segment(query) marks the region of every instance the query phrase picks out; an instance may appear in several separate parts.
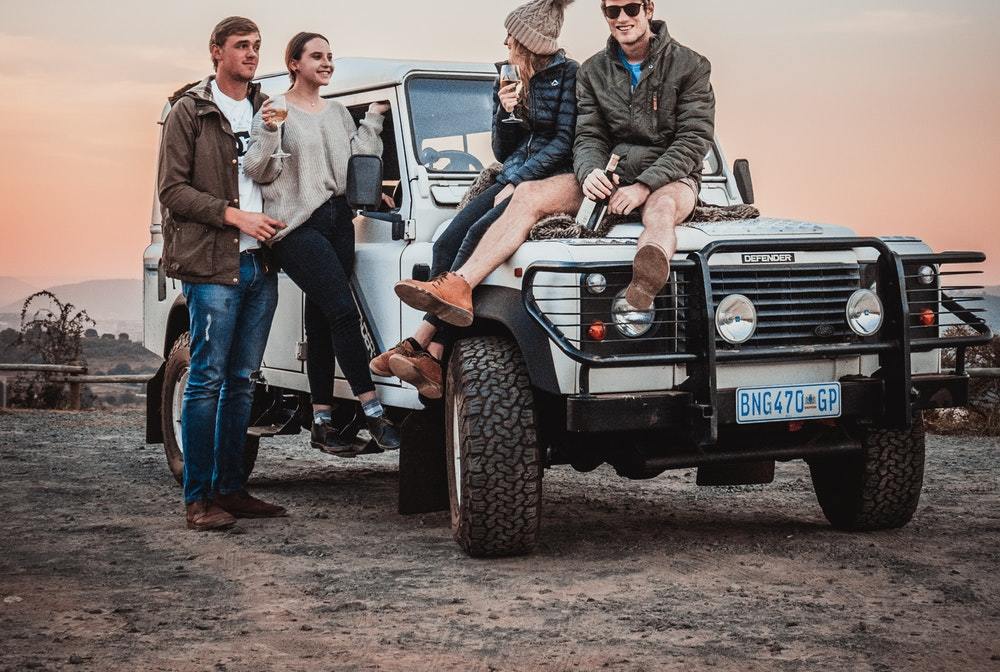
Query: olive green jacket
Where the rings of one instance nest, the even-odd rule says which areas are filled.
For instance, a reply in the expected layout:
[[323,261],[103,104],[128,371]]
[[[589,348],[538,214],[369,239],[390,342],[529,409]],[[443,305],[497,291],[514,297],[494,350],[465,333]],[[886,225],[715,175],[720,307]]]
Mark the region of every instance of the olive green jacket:
[[[224,217],[227,206],[239,208],[237,140],[228,121],[212,99],[211,76],[176,93],[170,100],[172,107],[164,123],[158,163],[158,192],[163,220],[162,231],[164,239],[162,261],[166,275],[188,282],[233,285],[238,284],[240,264],[239,230],[226,224]],[[248,93],[255,113],[266,99],[257,83],[251,83]],[[263,250],[265,271],[276,270],[268,251]]]
[[612,153],[622,156],[617,173],[625,183],[641,182],[653,190],[686,177],[692,177],[700,184],[703,161],[712,145],[714,137],[715,98],[710,81],[711,64],[707,59],[672,39],[663,21],[653,21],[651,51],[643,66],[641,78],[635,90],[631,90],[630,74],[620,60],[618,42],[610,37],[606,49],[590,58],[580,67],[577,78],[578,115],[574,151],[574,170],[581,184],[595,168],[604,169]]

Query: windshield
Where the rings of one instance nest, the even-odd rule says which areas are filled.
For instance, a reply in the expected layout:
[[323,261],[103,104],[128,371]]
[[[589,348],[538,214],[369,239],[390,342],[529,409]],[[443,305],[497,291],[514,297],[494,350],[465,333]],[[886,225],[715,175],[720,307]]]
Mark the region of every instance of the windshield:
[[[477,173],[495,161],[491,144],[493,87],[494,79],[465,79],[426,76],[411,78],[406,85],[418,160],[431,172]],[[714,148],[707,153],[703,165],[703,175],[714,176],[722,174],[720,162]]]
[[414,77],[407,82],[407,91],[417,159],[431,172],[477,173],[495,161],[491,141],[493,79],[466,79],[431,77]]

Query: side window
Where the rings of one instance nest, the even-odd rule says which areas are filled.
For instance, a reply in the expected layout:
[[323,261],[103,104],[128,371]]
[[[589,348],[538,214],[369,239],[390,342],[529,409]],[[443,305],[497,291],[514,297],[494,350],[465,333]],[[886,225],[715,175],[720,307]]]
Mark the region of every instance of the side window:
[[[397,207],[399,207],[397,188],[400,182],[400,163],[392,114],[391,110],[385,116],[381,137],[383,144],[383,192],[390,196],[397,195]],[[367,112],[369,103],[349,106],[348,108],[357,125],[362,120]]]

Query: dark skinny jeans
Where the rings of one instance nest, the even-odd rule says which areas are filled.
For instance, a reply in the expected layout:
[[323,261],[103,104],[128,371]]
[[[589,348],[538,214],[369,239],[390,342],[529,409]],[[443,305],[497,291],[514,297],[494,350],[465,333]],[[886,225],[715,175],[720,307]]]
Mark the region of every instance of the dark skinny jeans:
[[369,355],[361,334],[359,313],[352,294],[350,281],[355,259],[353,215],[344,197],[333,197],[317,209],[308,220],[274,245],[273,249],[283,270],[305,293],[304,321],[307,340],[307,371],[313,404],[332,405],[335,371],[335,356],[355,395],[375,391],[368,367]]
[[[503,213],[511,200],[508,198],[494,207],[494,200],[506,185],[495,184],[469,202],[455,217],[433,245],[431,278],[449,271],[457,271],[471,258],[478,244],[489,228]],[[455,337],[455,328],[428,312],[423,319],[438,328],[432,341],[448,346]]]

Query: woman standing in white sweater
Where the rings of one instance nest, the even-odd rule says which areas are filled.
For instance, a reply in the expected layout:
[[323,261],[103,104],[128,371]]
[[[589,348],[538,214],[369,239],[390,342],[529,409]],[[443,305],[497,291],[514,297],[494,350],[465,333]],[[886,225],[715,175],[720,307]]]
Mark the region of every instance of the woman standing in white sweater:
[[[265,213],[288,224],[269,241],[282,268],[306,294],[304,318],[308,344],[306,364],[313,404],[312,444],[323,451],[353,457],[352,437],[341,437],[331,423],[335,356],[364,410],[369,430],[380,447],[390,450],[399,446],[398,431],[384,414],[368,369],[368,353],[361,335],[359,316],[349,285],[354,263],[353,214],[344,198],[348,159],[355,154],[382,154],[380,134],[387,104],[372,103],[359,128],[343,104],[320,97],[320,88],[329,83],[335,67],[328,39],[316,33],[298,33],[289,43],[284,56],[293,85],[285,96],[288,114],[282,131],[275,122],[275,107],[266,102],[253,122],[250,147],[244,160],[246,174],[262,185]],[[276,159],[279,146],[289,154]]]

